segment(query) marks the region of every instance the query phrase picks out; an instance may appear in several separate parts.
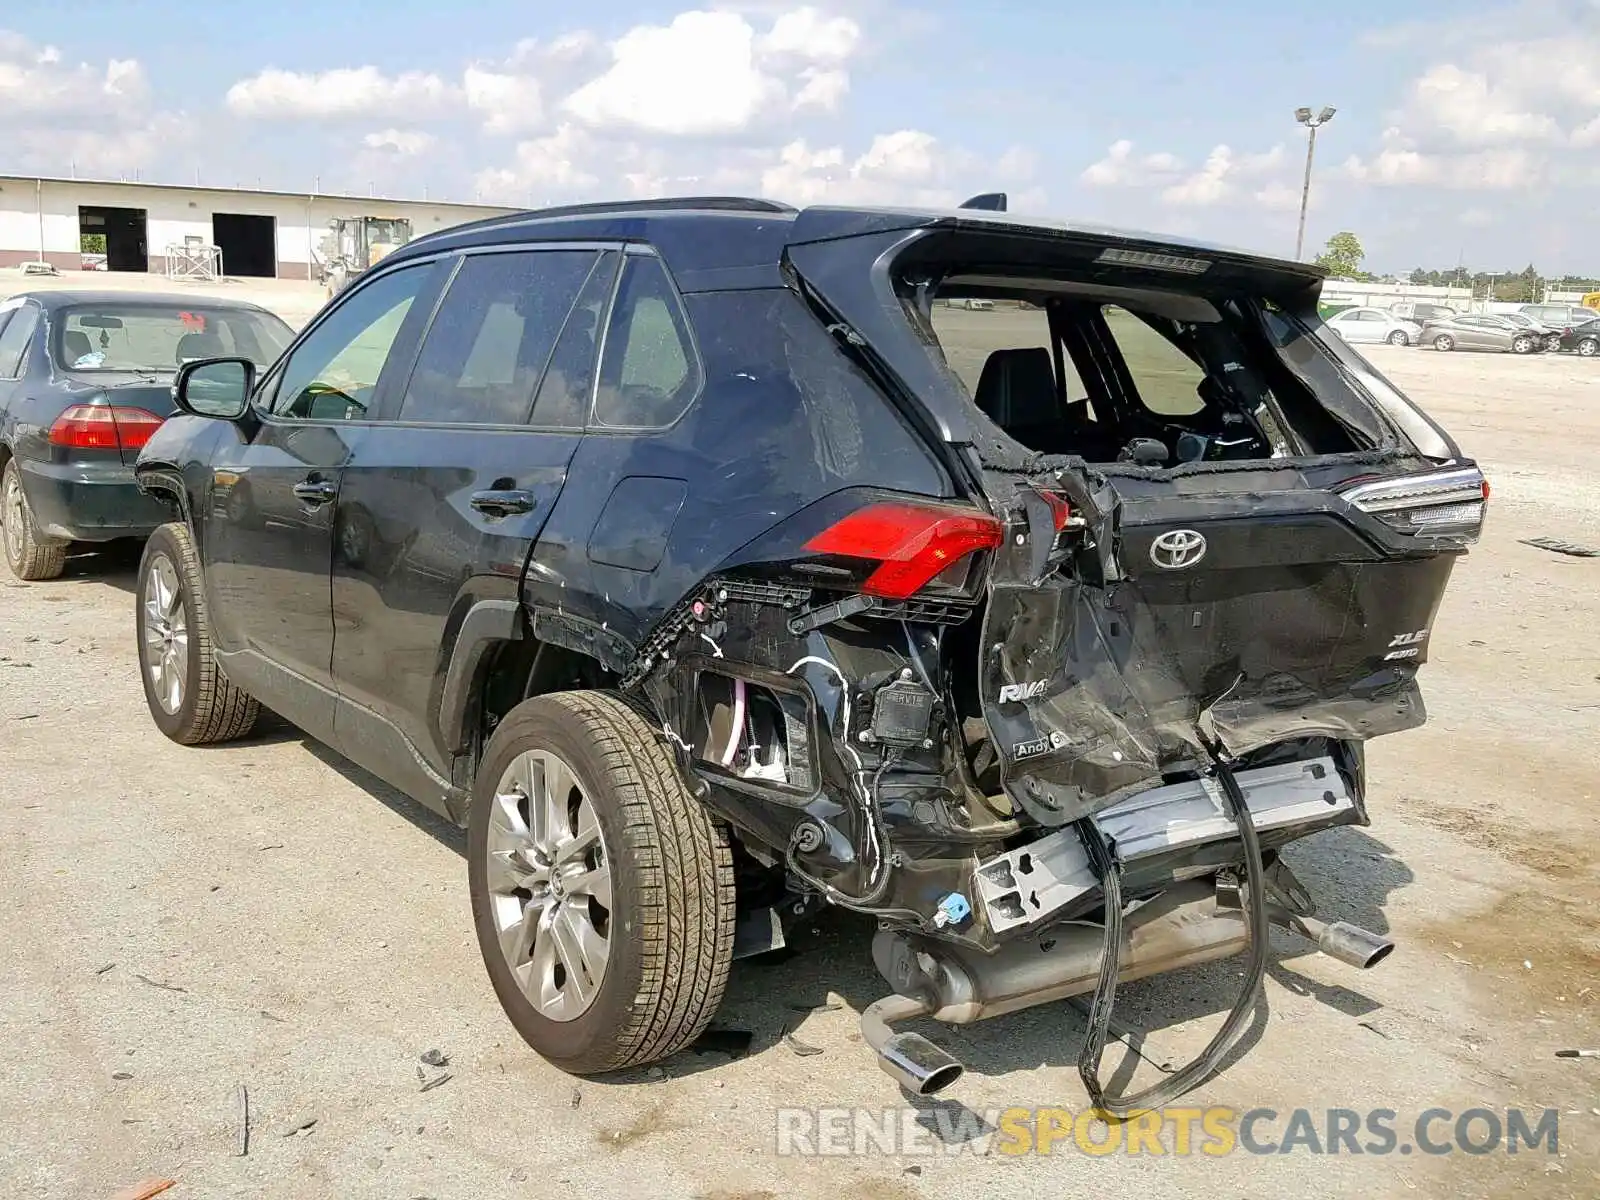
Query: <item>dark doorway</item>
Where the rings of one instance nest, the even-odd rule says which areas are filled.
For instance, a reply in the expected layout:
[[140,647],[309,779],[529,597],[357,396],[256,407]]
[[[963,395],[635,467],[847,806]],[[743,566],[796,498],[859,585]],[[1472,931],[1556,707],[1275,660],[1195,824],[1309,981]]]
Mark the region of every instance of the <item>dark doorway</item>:
[[276,230],[274,217],[268,216],[217,212],[213,214],[213,240],[221,251],[221,267],[223,275],[237,277],[276,277]]
[[148,273],[147,210],[92,206],[80,206],[80,236],[104,235],[105,241],[106,270],[113,271]]

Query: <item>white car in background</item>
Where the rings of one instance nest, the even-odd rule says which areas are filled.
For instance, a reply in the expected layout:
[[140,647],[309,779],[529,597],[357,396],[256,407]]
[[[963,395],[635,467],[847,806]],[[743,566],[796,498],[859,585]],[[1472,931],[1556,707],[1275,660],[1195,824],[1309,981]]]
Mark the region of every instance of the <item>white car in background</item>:
[[1420,336],[1422,327],[1418,323],[1397,317],[1381,309],[1372,307],[1358,307],[1339,312],[1326,321],[1327,327],[1348,342],[1376,343],[1383,342],[1399,346],[1416,345]]

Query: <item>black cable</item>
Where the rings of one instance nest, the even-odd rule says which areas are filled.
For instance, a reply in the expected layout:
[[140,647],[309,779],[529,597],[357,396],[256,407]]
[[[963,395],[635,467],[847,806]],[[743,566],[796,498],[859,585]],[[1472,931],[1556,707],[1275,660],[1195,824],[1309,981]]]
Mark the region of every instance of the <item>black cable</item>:
[[1219,1030],[1193,1061],[1141,1092],[1109,1096],[1099,1078],[1099,1064],[1107,1038],[1118,979],[1122,924],[1121,869],[1102,830],[1088,817],[1078,823],[1094,869],[1100,877],[1105,901],[1105,930],[1100,973],[1078,1062],[1079,1073],[1094,1108],[1110,1116],[1125,1117],[1172,1102],[1210,1075],[1233,1044],[1253,1011],[1266,972],[1269,932],[1264,869],[1259,841],[1243,793],[1220,749],[1207,745],[1244,850],[1247,887],[1243,891],[1250,955],[1240,993]]
[[897,751],[887,751],[874,774],[871,792],[865,806],[865,818],[870,824],[877,847],[877,858],[873,865],[873,874],[876,878],[865,894],[853,896],[813,876],[800,867],[796,855],[796,842],[801,826],[797,826],[786,850],[786,863],[789,869],[803,881],[821,891],[828,900],[838,906],[880,916],[909,916],[922,923],[921,915],[909,910],[884,910],[873,907],[887,890],[891,875],[891,854],[887,830],[881,820],[880,787],[883,774],[900,760],[901,754]]

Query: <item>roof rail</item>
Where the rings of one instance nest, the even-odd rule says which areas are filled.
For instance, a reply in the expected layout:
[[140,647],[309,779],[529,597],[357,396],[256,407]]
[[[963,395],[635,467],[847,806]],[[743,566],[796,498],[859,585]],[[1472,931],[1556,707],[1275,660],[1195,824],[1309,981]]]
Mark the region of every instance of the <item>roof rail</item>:
[[798,212],[794,207],[766,199],[726,196],[666,198],[595,202],[526,210],[482,219],[431,231],[412,242],[535,220],[563,217],[612,213],[677,211],[717,211],[785,214]]

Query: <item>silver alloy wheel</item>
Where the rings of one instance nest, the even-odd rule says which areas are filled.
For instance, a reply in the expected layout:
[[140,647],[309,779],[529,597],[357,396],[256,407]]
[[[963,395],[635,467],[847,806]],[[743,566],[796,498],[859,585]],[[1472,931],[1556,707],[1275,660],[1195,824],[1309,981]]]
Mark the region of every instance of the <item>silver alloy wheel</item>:
[[4,548],[8,562],[14,563],[19,561],[22,555],[25,524],[27,517],[23,494],[17,472],[13,471],[6,476],[3,498],[0,498],[0,535],[4,541]]
[[1389,335],[1387,340],[1391,345],[1404,346],[1408,344],[1408,337],[1404,330],[1395,330]]
[[1522,335],[1513,339],[1512,346],[1514,352],[1519,353],[1530,353],[1534,348],[1534,342],[1532,338],[1526,335]]
[[581,1016],[593,1003],[608,962],[613,888],[604,841],[595,808],[571,768],[551,751],[531,750],[517,756],[502,775],[494,796],[487,830],[487,891],[501,951],[522,992],[543,1018],[567,1022]]
[[1595,356],[1600,353],[1600,342],[1588,339],[1578,342],[1577,353],[1581,356]]
[[188,663],[188,630],[180,583],[175,566],[165,554],[152,556],[146,576],[144,608],[143,645],[145,663],[152,685],[152,692],[167,714],[177,714],[183,705]]

